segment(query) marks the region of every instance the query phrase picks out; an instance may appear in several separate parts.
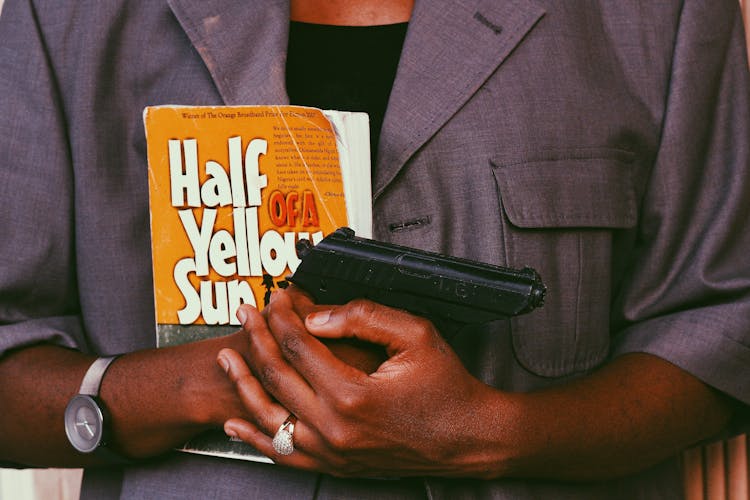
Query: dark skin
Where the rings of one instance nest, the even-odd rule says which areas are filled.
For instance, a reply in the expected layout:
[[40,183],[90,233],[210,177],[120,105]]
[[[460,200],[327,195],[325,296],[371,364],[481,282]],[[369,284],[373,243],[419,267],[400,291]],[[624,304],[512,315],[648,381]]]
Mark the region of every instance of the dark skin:
[[[146,350],[121,356],[108,371],[100,393],[113,415],[114,448],[131,457],[149,457],[165,452],[204,429],[223,425],[283,464],[342,475],[424,475],[492,477],[504,475],[577,478],[608,477],[648,465],[722,428],[731,414],[728,401],[692,376],[659,358],[638,354],[618,358],[598,372],[572,384],[532,394],[502,393],[471,377],[428,321],[364,301],[334,308],[313,306],[301,293],[291,290],[278,294],[265,316],[245,307],[244,331],[231,336],[172,348]],[[94,357],[52,345],[25,346],[0,358],[0,459],[24,464],[72,467],[98,465],[97,458],[77,453],[69,446],[62,427],[64,409]],[[408,20],[413,2],[335,1],[292,2],[292,16],[299,21],[340,24],[383,24]],[[300,418],[295,433],[296,450],[290,457],[275,457],[269,439],[291,410]],[[390,357],[385,362],[376,352],[347,344],[333,347],[339,357],[318,340],[358,338],[384,347]],[[216,364],[218,352],[220,362],[229,368],[229,379]],[[423,437],[414,442],[412,431]]]
[[[720,430],[732,415],[728,400],[676,366],[649,354],[622,355],[595,373],[577,381],[542,391],[526,394],[503,392],[488,386],[471,375],[428,320],[364,300],[330,308],[313,307],[308,297],[293,288],[275,293],[271,303],[262,314],[250,306],[242,306],[243,327],[251,339],[247,365],[232,349],[222,350],[218,359],[235,385],[253,420],[231,419],[224,425],[227,434],[239,436],[281,464],[341,476],[399,476],[422,475],[491,478],[506,476],[580,480],[603,479],[630,473],[655,463]],[[353,338],[385,347],[388,357],[373,373],[355,368],[333,355],[320,339]],[[295,451],[291,456],[278,456],[271,445],[271,438],[290,412],[298,417],[294,435]]]
[[[219,426],[232,415],[246,414],[231,385],[215,363],[216,352],[228,346],[240,352],[247,352],[247,337],[242,332],[231,336],[172,348],[148,350],[124,355],[112,364],[103,381],[100,395],[112,415],[114,438],[113,448],[133,458],[153,456],[175,447],[202,430]],[[39,466],[77,467],[101,464],[96,457],[78,453],[69,444],[63,429],[63,413],[69,399],[77,392],[84,374],[94,358],[76,351],[49,345],[36,345],[15,351],[0,359],[0,417],[0,456],[4,460]]]
[[[111,447],[125,455],[135,458],[150,457],[172,449],[203,430],[220,427],[229,418],[247,414],[233,387],[215,363],[217,353],[223,348],[230,348],[239,353],[247,352],[248,340],[242,331],[228,337],[165,349],[152,349],[124,355],[110,367],[102,384],[101,397],[112,415],[113,439]],[[102,464],[96,457],[78,453],[69,445],[62,426],[64,409],[69,399],[77,392],[84,374],[96,357],[52,345],[34,345],[17,349],[0,358],[0,446],[0,460],[39,466],[79,467]],[[342,23],[397,22],[408,18],[413,1],[355,2],[333,0],[329,2],[291,2],[291,14],[296,19],[311,22],[327,22],[338,19]],[[331,349],[355,365],[368,362],[369,354],[344,342],[332,342]]]
[[[249,339],[243,331],[229,336],[162,349],[150,349],[123,355],[112,364],[103,380],[100,395],[112,416],[113,442],[109,445],[122,454],[132,458],[150,457],[172,449],[204,430],[221,427],[227,419],[241,415],[249,417],[233,386],[216,364],[217,353],[224,348],[230,348],[236,353],[248,354]],[[36,345],[14,351],[0,358],[0,450],[0,459],[21,464],[48,467],[80,467],[103,464],[97,457],[76,452],[69,444],[62,425],[64,410],[70,398],[76,394],[85,373],[95,357],[72,350],[50,345]],[[334,342],[331,349],[355,365],[364,367],[369,361],[366,352],[355,348],[346,342]]]
[[[496,390],[471,376],[431,323],[421,318],[363,300],[336,307],[314,306],[306,296],[293,288],[275,294],[272,304],[261,313],[243,305],[243,327],[251,339],[247,363],[231,349],[221,351],[218,361],[227,371],[252,419],[235,418],[226,422],[225,431],[252,444],[280,464],[342,476],[399,476],[424,475],[490,478],[505,476],[582,480],[602,479],[634,472],[655,463],[724,428],[731,416],[731,402],[679,367],[655,356],[637,353],[618,357],[597,371],[577,381],[527,395]],[[409,20],[413,1],[312,1],[292,3],[292,19],[323,24],[354,25],[385,24]],[[324,343],[337,339],[355,339],[380,346],[387,352],[387,360],[374,358],[357,368],[334,356]],[[294,435],[296,451],[290,456],[277,456],[271,445],[272,437],[291,411],[298,419]]]
[[408,0],[292,0],[290,14],[292,20],[318,24],[358,26],[390,24],[409,21],[415,1]]
[[[123,355],[112,364],[103,380],[100,395],[111,414],[113,439],[109,446],[131,459],[150,457],[172,449],[199,433],[211,428],[220,428],[227,419],[239,416],[250,418],[230,381],[216,364],[217,352],[228,347],[236,355],[249,355],[249,337],[241,331],[229,336],[161,349],[150,349]],[[0,452],[0,460],[43,467],[75,467],[103,465],[96,457],[76,452],[69,444],[62,425],[64,410],[70,398],[77,392],[86,371],[95,358],[70,349],[49,345],[36,345],[14,351],[0,358]],[[332,341],[329,348],[351,364],[366,369],[377,364],[377,358],[366,349],[357,348],[347,341]]]

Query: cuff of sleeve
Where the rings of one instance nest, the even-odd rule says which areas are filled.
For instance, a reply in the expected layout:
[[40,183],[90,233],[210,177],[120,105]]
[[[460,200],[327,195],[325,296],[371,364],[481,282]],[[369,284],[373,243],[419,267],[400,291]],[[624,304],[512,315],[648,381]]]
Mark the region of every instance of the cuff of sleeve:
[[[728,311],[723,308],[712,308],[693,311],[688,311],[640,322],[624,330],[616,336],[612,352],[614,356],[635,352],[644,352],[663,358],[695,376],[705,383],[745,404],[750,406],[750,331],[747,325],[741,326],[738,319],[745,316],[737,314],[736,310]],[[746,338],[735,338],[734,335],[744,335]]]
[[87,345],[79,317],[75,316],[60,316],[28,320],[12,324],[0,325],[0,358],[10,350],[25,347],[36,344],[44,343],[87,351]]

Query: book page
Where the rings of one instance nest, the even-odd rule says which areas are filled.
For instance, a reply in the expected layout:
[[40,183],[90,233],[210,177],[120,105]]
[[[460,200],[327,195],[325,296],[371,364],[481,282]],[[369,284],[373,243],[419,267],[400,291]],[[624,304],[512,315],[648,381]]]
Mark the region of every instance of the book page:
[[339,158],[342,165],[343,186],[346,200],[348,223],[358,236],[372,238],[371,175],[369,129],[369,121],[367,115],[363,113],[332,111],[323,111],[331,122],[336,133]]

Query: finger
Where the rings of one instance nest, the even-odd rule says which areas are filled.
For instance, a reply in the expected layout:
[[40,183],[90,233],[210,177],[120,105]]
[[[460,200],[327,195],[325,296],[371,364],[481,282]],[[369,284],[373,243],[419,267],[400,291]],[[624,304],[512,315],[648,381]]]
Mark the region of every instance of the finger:
[[294,310],[300,317],[304,317],[308,314],[316,310],[324,309],[324,306],[320,306],[315,303],[311,296],[299,287],[293,284],[285,290],[286,295],[292,300]]
[[309,470],[320,470],[322,463],[307,452],[311,446],[304,441],[304,436],[308,434],[298,420],[293,435],[294,451],[289,455],[281,455],[273,448],[273,433],[269,436],[252,423],[242,419],[235,418],[227,421],[224,425],[224,430],[227,435],[233,438],[238,438],[257,449],[261,453],[278,464]]
[[297,418],[293,434],[295,450],[293,457],[279,455],[273,447],[273,438],[290,416],[290,411],[271,399],[251,373],[240,354],[231,349],[223,349],[218,356],[219,364],[226,367],[227,374],[236,387],[243,403],[254,417],[253,421],[236,418],[229,419],[224,426],[225,432],[229,437],[238,438],[254,447],[277,463],[303,468],[319,470],[324,464],[303,450],[323,450],[327,449],[316,433],[312,431]]
[[[266,320],[255,308],[242,306],[244,313],[243,329],[249,333],[248,366],[263,388],[284,406],[297,414],[308,414],[315,406],[315,393],[308,383],[292,365],[284,358],[279,345],[269,330]],[[301,325],[301,321],[292,311],[288,309],[283,311],[284,315],[291,316],[290,321],[295,317]],[[274,301],[265,308],[272,310]]]
[[255,423],[272,436],[275,431],[274,426],[281,420],[285,419],[290,412],[271,398],[251,371],[240,354],[232,349],[226,348],[221,350],[217,356],[217,362],[224,369],[235,388],[240,399]]
[[292,302],[292,307],[299,317],[302,318],[313,312],[329,309],[331,306],[316,304],[311,296],[301,288],[293,284],[292,284],[284,290],[278,290],[273,292],[270,302],[272,302],[276,299],[278,295],[286,295]]
[[342,306],[309,314],[305,319],[305,325],[308,331],[316,336],[324,338],[354,338],[386,347],[388,354],[392,356],[399,352],[427,343],[444,342],[431,322],[424,318],[413,315],[405,311],[381,305],[369,300],[357,299]]
[[346,363],[333,354],[330,349],[313,336],[309,334],[301,318],[297,315],[285,314],[283,310],[293,308],[292,297],[284,291],[278,293],[273,303],[268,306],[272,309],[268,314],[268,325],[283,355],[307,381],[315,392],[320,392],[322,388],[330,388],[333,382],[341,384],[348,380],[356,379],[366,376],[363,372]]

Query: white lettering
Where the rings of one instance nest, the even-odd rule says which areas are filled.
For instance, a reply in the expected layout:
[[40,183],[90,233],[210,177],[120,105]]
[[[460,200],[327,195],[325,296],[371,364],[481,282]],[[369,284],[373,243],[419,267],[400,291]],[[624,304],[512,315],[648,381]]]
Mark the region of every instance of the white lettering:
[[[200,199],[198,175],[197,144],[196,140],[184,140],[185,166],[183,171],[182,153],[179,140],[169,140],[168,143],[172,206],[179,207],[185,206],[196,207],[200,206]],[[185,201],[184,194],[187,193],[187,204]]]

